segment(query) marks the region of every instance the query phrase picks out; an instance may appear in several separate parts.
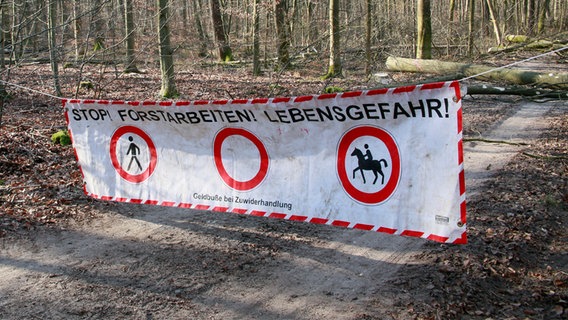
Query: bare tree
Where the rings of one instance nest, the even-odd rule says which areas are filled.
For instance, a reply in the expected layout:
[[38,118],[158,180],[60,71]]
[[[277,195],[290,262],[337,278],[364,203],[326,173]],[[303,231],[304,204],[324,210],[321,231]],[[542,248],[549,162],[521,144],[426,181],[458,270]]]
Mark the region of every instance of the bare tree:
[[260,55],[260,26],[259,3],[260,0],[253,0],[253,15],[252,19],[253,23],[253,75],[256,76],[260,75],[260,63],[259,59]]
[[365,73],[368,77],[371,72],[371,46],[372,24],[372,4],[371,0],[366,0],[366,22],[365,53]]
[[546,16],[548,12],[549,8],[549,0],[542,0],[540,4],[541,6],[539,12],[537,27],[537,33],[540,34],[544,31]]
[[211,14],[214,31],[215,38],[218,51],[219,58],[221,61],[228,62],[233,60],[232,50],[231,50],[222,17],[219,0],[210,0]]
[[416,59],[432,59],[432,40],[431,17],[431,11],[430,0],[417,0],[417,27],[416,50]]
[[475,0],[469,0],[468,3],[468,35],[467,50],[468,56],[472,56],[473,52],[474,39],[475,13]]
[[136,65],[135,60],[135,28],[133,16],[133,9],[132,0],[125,0],[124,5],[124,13],[126,40],[126,58],[124,72],[131,73],[138,73],[139,71]]
[[[9,36],[7,32],[8,28],[6,21],[8,16],[6,12],[7,11],[6,6],[6,0],[0,0],[0,57],[0,69],[4,70],[5,66],[5,59],[6,41]],[[0,82],[1,88],[3,91],[3,83]],[[0,115],[1,117],[1,110]]]
[[91,23],[90,28],[94,34],[94,38],[93,51],[103,50],[105,46],[104,41],[105,43],[105,35],[103,29],[103,20],[100,14],[102,10],[102,5],[101,0],[92,0],[91,15]]
[[274,0],[274,10],[275,22],[278,39],[277,50],[278,60],[278,64],[280,69],[286,69],[289,63],[289,51],[290,43],[289,30],[289,26],[287,22],[286,16],[288,9],[288,0]]
[[[1,27],[0,34],[0,67],[2,74],[5,68],[5,59],[4,55],[6,42],[6,36],[5,29],[7,16],[6,11],[6,5],[5,0],[0,0],[0,29]],[[3,81],[5,77],[1,77],[0,82],[0,129],[2,126],[2,119],[3,113],[4,101],[7,95],[5,88],[5,85]]]
[[499,25],[496,14],[494,8],[493,1],[491,0],[486,0],[487,6],[492,23],[494,32],[496,39],[497,45],[499,45],[502,43],[501,34],[499,27]]
[[329,0],[329,20],[330,50],[328,71],[324,78],[338,77],[342,75],[342,63],[340,53],[340,41],[339,18],[339,0]]
[[48,18],[48,40],[50,56],[51,67],[53,75],[54,87],[55,93],[57,96],[61,96],[61,88],[59,80],[59,76],[57,56],[56,31],[57,4],[56,0],[49,0],[47,8]]
[[448,19],[451,23],[452,22],[454,21],[454,17],[456,4],[456,0],[450,0],[449,9],[449,14]]
[[157,0],[158,8],[158,35],[161,77],[162,86],[159,95],[165,98],[169,98],[177,96],[178,94],[175,84],[174,75],[174,70],[173,53],[170,42],[170,33],[168,25],[169,15],[169,0]]
[[308,27],[307,38],[307,43],[314,47],[316,50],[320,50],[320,41],[317,41],[318,37],[318,29],[313,23],[315,15],[314,10],[315,12],[315,7],[314,0],[307,0],[306,9],[306,24]]
[[73,20],[74,18],[73,26],[75,46],[75,60],[76,62],[80,60],[81,52],[81,21],[80,4],[80,0],[74,0],[73,3]]
[[194,14],[193,14],[195,26],[196,28],[197,34],[199,38],[199,56],[206,57],[208,53],[208,38],[204,30],[200,15],[198,12],[201,12],[201,1],[197,0],[192,0],[193,10]]

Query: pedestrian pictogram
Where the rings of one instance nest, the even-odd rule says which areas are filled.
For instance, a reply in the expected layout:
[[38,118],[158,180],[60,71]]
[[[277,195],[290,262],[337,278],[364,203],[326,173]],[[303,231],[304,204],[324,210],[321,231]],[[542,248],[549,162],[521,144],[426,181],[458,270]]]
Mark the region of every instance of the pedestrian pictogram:
[[110,146],[110,155],[111,161],[118,174],[124,179],[133,183],[139,183],[144,181],[153,174],[157,161],[157,152],[154,144],[151,138],[142,130],[133,126],[124,126],[117,129],[111,137]]
[[133,142],[132,141],[134,140],[132,136],[129,136],[128,139],[131,142],[129,146],[128,150],[126,154],[131,156],[131,158],[127,169],[129,172],[134,161],[137,165],[140,171],[143,171],[142,167],[138,158],[138,155],[140,155],[140,148]]
[[[247,191],[256,188],[264,179],[268,173],[269,163],[269,158],[267,150],[261,140],[249,131],[239,128],[224,128],[216,134],[214,141],[214,157],[215,165],[220,176],[225,183],[230,187],[239,191]],[[234,169],[229,174],[227,167]],[[225,163],[229,161],[233,162],[230,166]]]
[[391,197],[398,185],[401,171],[400,164],[400,156],[397,144],[391,135],[386,131],[380,128],[371,126],[361,126],[350,129],[342,137],[338,145],[337,158],[337,173],[342,187],[351,198],[362,203],[372,205],[383,203]]

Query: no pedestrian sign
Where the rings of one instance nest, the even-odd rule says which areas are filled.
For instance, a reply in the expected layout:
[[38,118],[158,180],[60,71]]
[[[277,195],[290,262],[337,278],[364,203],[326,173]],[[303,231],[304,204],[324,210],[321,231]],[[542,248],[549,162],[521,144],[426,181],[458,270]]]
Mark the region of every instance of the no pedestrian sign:
[[284,98],[237,100],[174,102],[83,100],[65,100],[64,107],[75,150],[84,179],[86,194],[99,199],[229,212],[302,221],[426,238],[439,242],[466,243],[465,189],[463,169],[460,87],[456,81],[397,88]]

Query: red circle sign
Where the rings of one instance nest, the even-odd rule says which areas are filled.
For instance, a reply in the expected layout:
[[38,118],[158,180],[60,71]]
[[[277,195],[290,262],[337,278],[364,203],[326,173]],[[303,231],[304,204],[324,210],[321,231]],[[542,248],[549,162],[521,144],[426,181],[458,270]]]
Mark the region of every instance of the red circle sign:
[[[133,183],[139,183],[145,181],[150,176],[151,176],[156,167],[157,161],[157,152],[154,144],[150,137],[142,130],[133,126],[124,126],[117,129],[111,137],[110,148],[110,155],[113,166],[122,178]],[[140,137],[144,140],[148,147],[150,158],[147,168],[141,174],[131,174],[122,168],[122,166],[117,156],[117,152],[118,140],[127,133],[132,133]]]
[[[400,164],[400,157],[397,145],[392,136],[386,131],[380,128],[371,126],[360,126],[351,129],[344,134],[339,142],[337,154],[337,171],[341,184],[350,197],[359,202],[372,205],[379,204],[387,200],[394,192],[398,185],[401,171]],[[346,167],[346,158],[356,152],[350,152],[350,147],[354,141],[358,138],[367,136],[378,139],[384,144],[390,156],[391,164],[390,162],[391,171],[390,176],[384,186],[379,190],[375,192],[366,192],[359,189],[351,182]],[[354,176],[356,170],[360,170],[358,166],[353,172]]]
[[[252,189],[259,185],[264,179],[268,173],[269,161],[267,150],[261,141],[252,133],[246,130],[238,128],[225,128],[218,132],[214,140],[214,159],[216,167],[223,181],[231,188],[241,191],[247,191]],[[252,179],[245,181],[238,181],[229,175],[224,166],[221,151],[223,142],[229,137],[234,135],[242,136],[252,142],[258,150],[260,154],[260,168]]]

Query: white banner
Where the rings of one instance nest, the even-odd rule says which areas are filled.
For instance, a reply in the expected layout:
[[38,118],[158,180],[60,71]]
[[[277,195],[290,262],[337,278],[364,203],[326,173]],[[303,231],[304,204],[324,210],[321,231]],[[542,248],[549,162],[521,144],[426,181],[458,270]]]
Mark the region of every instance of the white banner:
[[439,242],[466,243],[465,208],[465,189],[463,167],[460,87],[457,81],[397,88],[287,98],[178,102],[138,102],[91,100],[65,100],[64,107],[75,150],[84,179],[86,194],[98,199],[182,207],[280,218],[426,238]]

